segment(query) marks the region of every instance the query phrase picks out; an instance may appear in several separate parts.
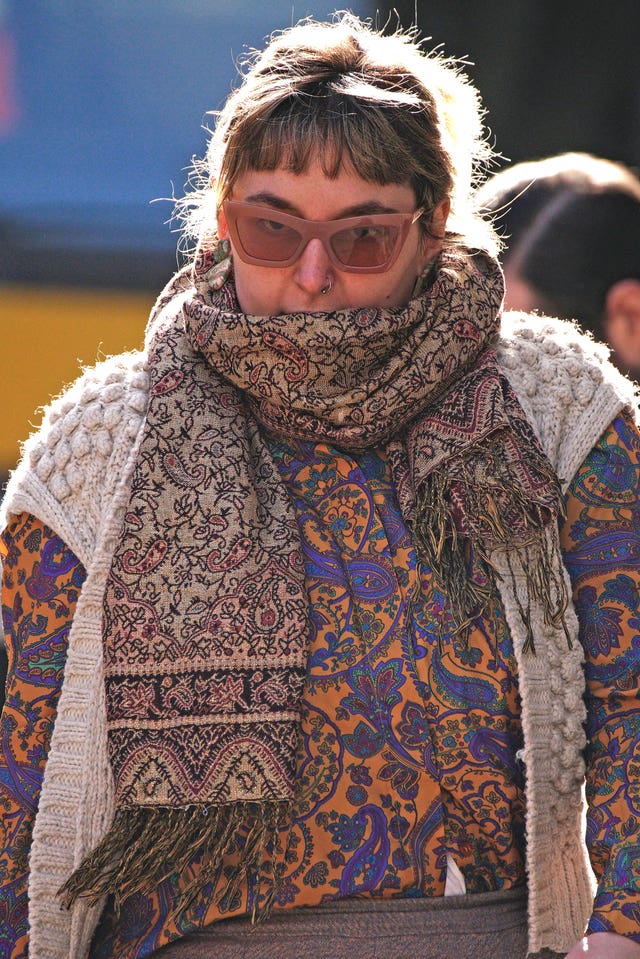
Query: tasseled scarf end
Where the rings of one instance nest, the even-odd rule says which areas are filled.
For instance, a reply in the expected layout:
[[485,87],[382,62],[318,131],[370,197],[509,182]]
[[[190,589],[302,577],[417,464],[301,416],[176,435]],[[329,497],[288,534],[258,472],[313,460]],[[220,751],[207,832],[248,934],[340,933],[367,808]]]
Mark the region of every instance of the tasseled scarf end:
[[185,808],[151,807],[123,808],[117,812],[112,827],[96,848],[88,855],[59,891],[63,906],[69,909],[78,898],[86,898],[93,906],[105,895],[112,894],[116,913],[130,896],[140,891],[154,891],[162,881],[195,865],[194,878],[186,884],[177,911],[183,913],[201,892],[219,903],[231,902],[246,888],[252,921],[260,922],[269,916],[277,891],[279,863],[283,861],[281,831],[291,820],[291,802],[286,799],[260,802],[231,802],[218,807],[192,805]]
[[[496,485],[495,477],[500,475],[498,459],[500,450],[496,443],[496,450],[485,450],[485,456],[495,464],[493,484],[478,481],[472,466],[458,465],[454,482],[445,471],[431,473],[418,489],[413,532],[417,553],[449,600],[452,634],[466,643],[472,622],[486,611],[497,594],[497,585],[503,578],[491,558],[496,549],[504,555],[513,591],[526,635],[523,651],[535,653],[535,642],[531,619],[532,605],[541,605],[546,623],[563,630],[569,649],[572,645],[565,619],[569,598],[563,574],[558,538],[546,535],[547,527],[556,523],[563,510],[559,481],[550,467],[544,477],[548,491],[554,492],[547,503],[535,505],[514,481]],[[469,545],[472,549],[476,566],[481,565],[483,576],[471,576],[469,570]],[[518,586],[518,576],[524,576],[524,597]]]

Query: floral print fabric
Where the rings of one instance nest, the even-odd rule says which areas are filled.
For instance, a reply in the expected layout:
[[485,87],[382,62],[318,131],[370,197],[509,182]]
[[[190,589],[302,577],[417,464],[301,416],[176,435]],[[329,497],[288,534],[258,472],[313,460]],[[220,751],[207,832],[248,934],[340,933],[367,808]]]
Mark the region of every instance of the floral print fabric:
[[[438,641],[433,620],[447,616],[447,602],[424,567],[418,572],[409,536],[398,509],[386,460],[376,452],[350,457],[324,444],[271,442],[272,454],[295,508],[304,551],[312,624],[297,778],[295,822],[288,840],[278,909],[352,895],[393,896],[442,895],[448,854],[457,862],[470,893],[524,882],[523,781],[516,755],[521,742],[516,670],[508,631],[497,604],[474,628],[466,646],[445,635]],[[573,585],[587,662],[589,720],[588,843],[600,886],[589,931],[615,930],[640,941],[638,882],[638,648],[640,644],[638,504],[640,437],[632,422],[619,417],[584,463],[569,490],[562,542]],[[67,633],[84,570],[54,534],[31,517],[21,516],[6,534],[4,621],[12,656],[2,732],[0,799],[5,834],[0,860],[0,956],[26,957],[26,888],[28,844],[63,670]],[[132,896],[118,920],[108,905],[94,942],[92,957],[142,957],[203,924],[246,910],[247,892],[217,907],[202,899],[177,916],[173,913],[186,877],[171,876],[152,897]]]
[[83,566],[55,533],[31,516],[20,516],[4,536],[3,564],[5,569],[2,615],[9,656],[6,696],[0,727],[0,958],[9,959],[28,956],[27,876],[31,836],[65,665],[68,635],[77,599],[85,577]]
[[640,941],[640,668],[640,438],[635,423],[619,416],[591,454],[572,483],[564,529],[565,562],[570,573],[586,661],[587,696],[587,839],[591,860],[599,885],[589,931],[621,931]]

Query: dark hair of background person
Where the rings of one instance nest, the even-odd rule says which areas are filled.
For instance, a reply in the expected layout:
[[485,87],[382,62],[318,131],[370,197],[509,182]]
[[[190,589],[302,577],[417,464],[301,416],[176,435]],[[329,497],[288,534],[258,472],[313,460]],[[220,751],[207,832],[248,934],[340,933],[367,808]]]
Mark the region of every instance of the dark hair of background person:
[[[576,320],[599,340],[611,344],[619,367],[636,375],[640,367],[640,179],[623,165],[586,154],[568,153],[559,156],[515,165],[496,174],[478,191],[477,198],[481,207],[494,217],[497,230],[504,243],[502,260],[507,280],[507,306],[523,306],[509,297],[509,283],[525,284],[531,300],[523,308],[533,308],[551,315]],[[621,318],[621,292],[625,293],[623,342],[614,326]]]

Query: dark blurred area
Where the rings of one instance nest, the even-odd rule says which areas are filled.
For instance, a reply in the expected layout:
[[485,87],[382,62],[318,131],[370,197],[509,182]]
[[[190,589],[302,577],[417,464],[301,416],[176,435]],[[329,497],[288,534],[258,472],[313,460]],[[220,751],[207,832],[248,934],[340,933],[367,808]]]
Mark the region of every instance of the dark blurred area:
[[616,0],[608,5],[590,0],[483,0],[448,0],[436,2],[429,0],[402,0],[388,6],[396,9],[403,25],[416,21],[422,35],[434,38],[427,46],[443,43],[445,53],[473,61],[466,69],[480,89],[497,150],[514,163],[566,151],[585,151],[620,161],[636,168],[640,165],[640,70],[637,58],[640,47],[640,4],[635,0]]

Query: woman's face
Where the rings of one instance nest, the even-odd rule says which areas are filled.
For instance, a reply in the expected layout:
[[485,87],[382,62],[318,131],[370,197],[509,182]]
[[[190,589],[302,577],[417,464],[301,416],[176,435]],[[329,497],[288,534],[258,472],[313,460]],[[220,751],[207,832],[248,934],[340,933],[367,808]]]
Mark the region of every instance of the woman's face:
[[[285,267],[268,267],[246,263],[234,252],[234,274],[239,302],[243,312],[256,315],[276,315],[286,313],[320,311],[324,312],[369,306],[396,307],[405,305],[410,298],[417,278],[440,250],[441,241],[425,238],[418,225],[413,223],[398,258],[385,273],[358,274],[341,271],[332,263],[321,240],[313,237],[292,265]],[[415,196],[411,186],[395,184],[380,185],[363,179],[354,171],[343,167],[336,178],[329,179],[318,164],[313,164],[303,173],[298,175],[284,169],[269,171],[249,171],[237,179],[229,200],[247,202],[310,220],[331,220],[375,213],[413,213],[417,209]],[[449,203],[444,201],[435,212],[432,231],[441,235],[444,231]],[[219,215],[219,233],[222,238],[229,235],[222,209]],[[322,292],[330,285],[329,293]]]

